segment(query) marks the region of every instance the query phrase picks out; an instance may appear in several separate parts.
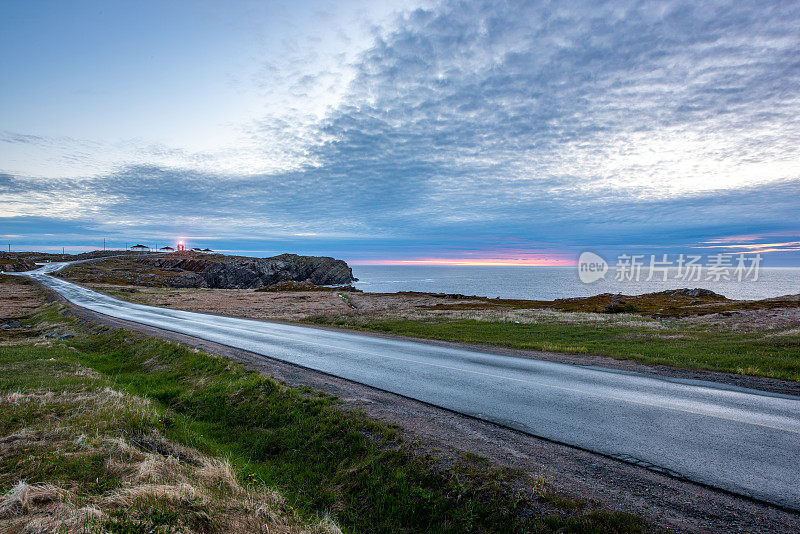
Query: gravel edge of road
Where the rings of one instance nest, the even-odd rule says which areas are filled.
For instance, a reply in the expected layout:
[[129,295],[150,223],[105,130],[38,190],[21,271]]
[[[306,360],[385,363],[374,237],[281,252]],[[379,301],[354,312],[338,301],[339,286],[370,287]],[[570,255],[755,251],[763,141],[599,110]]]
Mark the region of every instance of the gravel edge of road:
[[[727,532],[734,529],[751,532],[787,532],[800,528],[800,514],[677,479],[621,461],[546,440],[405,397],[239,349],[173,332],[114,318],[73,305],[52,290],[46,288],[49,301],[65,304],[71,314],[83,320],[116,328],[122,328],[167,340],[228,358],[292,386],[307,386],[339,397],[342,409],[363,411],[368,417],[396,426],[413,448],[444,458],[470,453],[485,457],[495,465],[522,470],[532,475],[545,477],[556,491],[578,497],[600,508],[624,511],[641,516],[659,530],[690,532]],[[461,343],[433,342],[463,348],[486,348]],[[410,339],[399,336],[386,336],[370,333],[379,337]],[[524,352],[529,357],[535,357],[531,351],[509,351]]]

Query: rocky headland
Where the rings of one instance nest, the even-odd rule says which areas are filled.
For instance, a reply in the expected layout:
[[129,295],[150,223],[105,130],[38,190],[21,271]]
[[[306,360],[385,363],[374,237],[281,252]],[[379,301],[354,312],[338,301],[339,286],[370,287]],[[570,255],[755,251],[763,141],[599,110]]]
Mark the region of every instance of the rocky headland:
[[165,255],[142,254],[93,262],[78,263],[63,270],[57,275],[74,281],[87,282],[183,288],[250,289],[258,289],[286,282],[299,282],[317,285],[343,285],[356,281],[349,266],[344,261],[328,257],[306,256],[291,254],[260,258],[214,254],[174,253]]

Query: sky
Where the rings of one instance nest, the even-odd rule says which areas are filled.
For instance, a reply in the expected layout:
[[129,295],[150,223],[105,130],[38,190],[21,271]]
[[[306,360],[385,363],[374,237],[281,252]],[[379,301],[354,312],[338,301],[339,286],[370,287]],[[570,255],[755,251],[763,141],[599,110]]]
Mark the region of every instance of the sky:
[[614,2],[586,1],[428,1],[156,2],[19,0],[0,3],[0,238],[14,250],[82,250],[142,243],[160,247],[182,239],[191,246],[263,256],[287,252],[335,256],[354,264],[404,263],[570,265],[587,249],[611,258],[620,254],[763,253],[763,266],[800,266],[800,3],[793,1]]

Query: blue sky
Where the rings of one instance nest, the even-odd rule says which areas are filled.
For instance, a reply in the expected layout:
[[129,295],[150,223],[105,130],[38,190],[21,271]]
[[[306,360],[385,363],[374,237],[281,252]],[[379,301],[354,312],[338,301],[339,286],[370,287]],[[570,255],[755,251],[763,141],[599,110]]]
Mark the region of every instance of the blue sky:
[[333,255],[354,262],[476,262],[571,263],[583,249],[605,254],[763,252],[766,265],[800,265],[800,6],[795,2],[416,2],[56,2],[3,2],[0,28],[0,238],[18,249],[84,249],[136,241],[162,245],[183,238],[193,245],[260,255],[287,252]]

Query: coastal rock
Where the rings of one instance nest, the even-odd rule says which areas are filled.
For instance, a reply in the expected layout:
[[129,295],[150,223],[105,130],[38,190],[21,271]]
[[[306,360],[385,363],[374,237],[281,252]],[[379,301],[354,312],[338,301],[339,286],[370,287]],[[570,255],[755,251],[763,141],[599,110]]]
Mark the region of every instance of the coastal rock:
[[257,289],[284,281],[306,282],[316,285],[331,285],[348,284],[356,280],[352,274],[352,269],[343,261],[328,257],[304,256],[285,254],[268,258],[252,258],[237,256],[188,256],[184,254],[172,254],[164,257],[141,258],[136,261],[161,270],[175,272],[176,276],[167,278],[168,284],[174,287],[202,287],[232,289]]
[[4,263],[0,264],[0,271],[9,272],[21,272],[33,270],[39,267],[32,262],[12,262],[10,263]]
[[696,288],[692,289],[688,288],[663,291],[657,294],[668,296],[678,296],[697,297],[721,300],[727,300],[726,297],[711,290],[702,288]]

